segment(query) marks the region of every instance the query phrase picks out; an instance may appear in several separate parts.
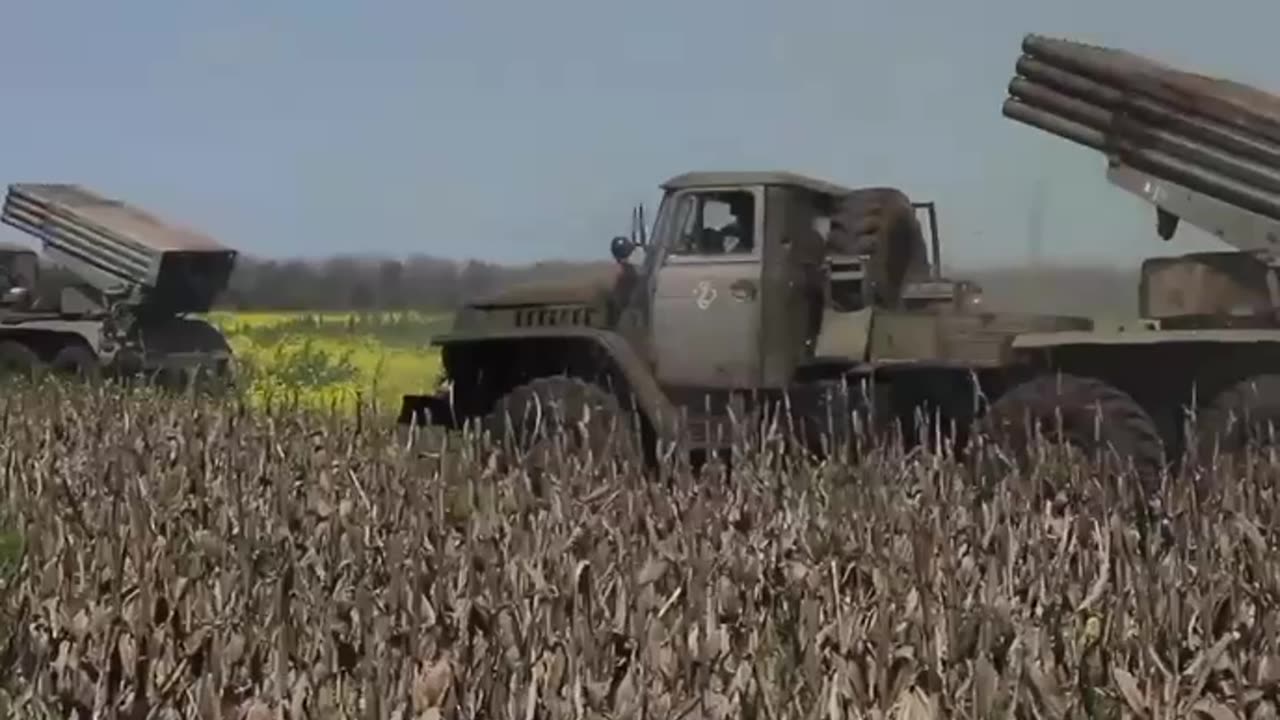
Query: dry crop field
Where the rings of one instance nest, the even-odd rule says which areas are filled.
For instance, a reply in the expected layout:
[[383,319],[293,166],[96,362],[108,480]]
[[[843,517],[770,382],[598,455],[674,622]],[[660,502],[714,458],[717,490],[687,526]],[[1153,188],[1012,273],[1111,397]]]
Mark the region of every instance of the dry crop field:
[[[1162,497],[1169,527],[1145,537],[1127,509],[1122,480],[1047,457],[1030,476],[998,477],[994,493],[948,458],[879,450],[858,461],[778,471],[769,447],[744,457],[730,480],[714,467],[697,479],[677,465],[652,478],[565,453],[546,474],[504,469],[480,438],[435,437],[421,447],[396,439],[382,419],[206,399],[52,385],[8,388],[0,400],[4,542],[0,586],[0,712],[12,717],[228,718],[591,718],[1276,717],[1280,582],[1275,465],[1262,455],[1195,495],[1191,478],[1172,478]],[[1032,493],[1067,481],[1082,489],[1078,497],[1033,503]]]

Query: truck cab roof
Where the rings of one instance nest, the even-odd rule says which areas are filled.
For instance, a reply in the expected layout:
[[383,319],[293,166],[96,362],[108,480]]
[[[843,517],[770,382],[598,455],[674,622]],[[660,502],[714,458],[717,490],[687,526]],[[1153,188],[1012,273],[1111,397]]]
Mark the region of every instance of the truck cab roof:
[[662,183],[661,187],[667,191],[705,187],[761,185],[783,185],[803,188],[819,194],[830,196],[843,196],[852,192],[852,188],[821,179],[797,173],[786,171],[766,170],[762,171],[695,171],[679,174]]

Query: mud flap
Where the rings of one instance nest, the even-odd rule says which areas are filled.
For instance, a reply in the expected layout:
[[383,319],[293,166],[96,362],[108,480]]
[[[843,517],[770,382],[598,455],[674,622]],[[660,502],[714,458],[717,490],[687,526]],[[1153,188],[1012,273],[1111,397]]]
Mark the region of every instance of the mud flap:
[[401,408],[397,418],[397,425],[402,426],[424,427],[431,426],[442,426],[449,429],[457,429],[457,423],[451,407],[450,398],[446,395],[438,394],[434,395],[403,395]]

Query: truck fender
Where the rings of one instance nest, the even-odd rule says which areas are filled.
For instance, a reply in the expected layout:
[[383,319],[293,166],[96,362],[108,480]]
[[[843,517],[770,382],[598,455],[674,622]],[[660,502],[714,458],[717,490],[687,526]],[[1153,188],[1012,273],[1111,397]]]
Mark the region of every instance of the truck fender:
[[[589,327],[548,327],[516,329],[499,332],[488,331],[481,333],[451,333],[433,338],[431,344],[443,349],[460,344],[470,345],[512,343],[531,340],[553,341],[558,340],[590,342],[602,351],[625,380],[641,411],[648,420],[659,439],[674,443],[681,435],[681,416],[659,384],[648,366],[626,339],[610,331]],[[427,401],[421,401],[434,412],[436,408]]]

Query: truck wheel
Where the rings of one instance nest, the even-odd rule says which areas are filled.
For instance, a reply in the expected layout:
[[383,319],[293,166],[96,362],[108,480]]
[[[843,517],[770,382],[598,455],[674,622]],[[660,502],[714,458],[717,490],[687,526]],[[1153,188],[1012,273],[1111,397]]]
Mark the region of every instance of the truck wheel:
[[37,354],[30,348],[24,344],[15,340],[0,341],[0,376],[15,376],[32,379],[40,375],[44,369],[43,363]]
[[1058,438],[1092,457],[1097,451],[1114,450],[1122,459],[1132,461],[1143,483],[1153,483],[1163,466],[1163,445],[1154,422],[1147,412],[1127,394],[1099,380],[1063,374],[1041,376],[1014,387],[992,403],[979,425],[979,430],[1003,449],[1010,451],[1019,465],[1028,461],[1035,430],[1048,440]]
[[835,383],[820,383],[798,396],[791,399],[791,417],[787,419],[784,407],[775,408],[782,429],[793,428],[797,431],[795,438],[800,446],[813,456],[827,456],[830,452],[847,461],[854,461],[869,445],[884,441],[890,427],[885,423],[873,424],[873,406],[876,401],[868,388],[864,388],[855,380],[845,386]]
[[891,188],[864,188],[852,192],[842,198],[831,218],[827,244],[831,251],[846,254],[870,254],[869,276],[875,286],[874,301],[879,306],[895,306],[901,296],[902,286],[907,278],[927,274],[928,256],[923,233],[909,198],[901,191]]
[[88,347],[78,343],[72,343],[60,349],[49,365],[55,372],[91,382],[98,380],[101,376],[101,367],[97,357]]
[[485,424],[495,440],[504,446],[511,445],[517,453],[536,456],[530,459],[540,464],[549,459],[546,454],[563,433],[570,449],[590,449],[595,457],[635,461],[639,456],[634,425],[614,394],[593,383],[568,376],[541,377],[515,388],[497,401]]
[[1280,375],[1265,374],[1251,377],[1233,384],[1219,391],[1206,406],[1197,413],[1197,450],[1201,463],[1217,454],[1239,454],[1254,444],[1266,444],[1272,431],[1280,438]]

